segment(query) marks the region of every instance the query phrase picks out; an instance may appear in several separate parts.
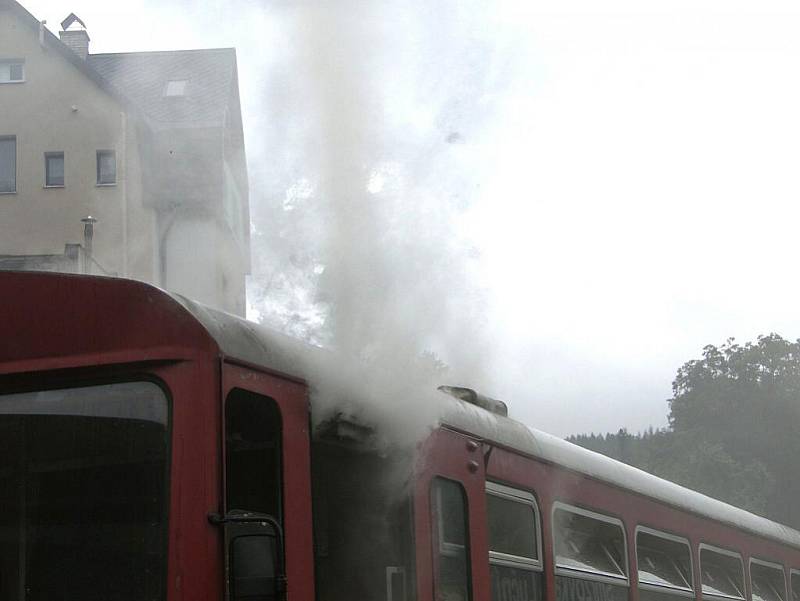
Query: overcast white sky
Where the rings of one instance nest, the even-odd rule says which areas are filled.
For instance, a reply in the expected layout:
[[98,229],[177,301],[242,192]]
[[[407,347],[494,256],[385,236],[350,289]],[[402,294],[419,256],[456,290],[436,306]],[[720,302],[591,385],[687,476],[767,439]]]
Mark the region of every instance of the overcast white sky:
[[[486,0],[481,11],[466,12],[455,2],[408,2],[418,32],[436,33],[438,20],[458,19],[471,44],[444,49],[448,62],[440,66],[442,51],[424,40],[406,81],[409,88],[441,77],[445,84],[426,88],[454,106],[466,106],[453,125],[464,139],[446,151],[464,155],[446,164],[463,168],[470,185],[459,230],[471,238],[480,253],[476,278],[487,294],[487,323],[492,338],[490,394],[510,401],[512,414],[537,427],[558,434],[665,426],[670,384],[677,368],[709,343],[722,343],[729,335],[743,341],[774,330],[788,338],[799,337],[797,258],[800,140],[800,9],[794,1],[672,1]],[[130,2],[27,0],[24,6],[57,33],[58,23],[72,10],[88,24],[92,53],[229,46],[238,48],[241,90],[252,183],[258,183],[258,161],[281,150],[269,147],[270,88],[295,42],[284,21],[293,1]],[[403,93],[385,111],[408,112],[419,127],[425,127],[425,102]],[[458,70],[482,72],[474,90],[469,77],[447,78],[459,58]],[[406,23],[397,11],[390,14],[401,34]]]

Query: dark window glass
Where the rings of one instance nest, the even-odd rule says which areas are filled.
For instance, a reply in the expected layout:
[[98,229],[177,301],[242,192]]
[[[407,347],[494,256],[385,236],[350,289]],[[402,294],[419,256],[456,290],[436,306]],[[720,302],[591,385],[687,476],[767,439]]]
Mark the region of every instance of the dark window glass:
[[490,547],[491,551],[534,560],[538,560],[536,515],[532,503],[521,500],[515,500],[487,492],[487,509]]
[[64,186],[65,181],[64,174],[64,152],[49,152],[45,154],[45,185],[57,187]]
[[274,562],[276,555],[275,540],[272,536],[240,536],[235,538],[232,543],[232,564],[237,577],[244,578],[274,578],[276,569]]
[[692,591],[692,574],[690,549],[687,543],[653,534],[641,530],[637,535],[637,561],[639,582],[655,586],[674,588],[688,591]]
[[229,394],[226,403],[226,461],[227,511],[240,510],[265,513],[281,519],[281,430],[279,409],[273,399],[236,388]]
[[740,599],[744,599],[744,577],[742,563],[739,557],[721,553],[708,549],[702,549],[700,553],[700,565],[702,581],[702,595],[719,596]]
[[466,498],[462,486],[454,481],[437,478],[432,483],[432,496],[433,520],[438,551],[436,560],[437,574],[437,587],[436,595],[437,601],[467,601],[471,599],[467,526],[467,513]]
[[791,581],[792,601],[800,601],[800,574],[794,573],[794,571],[791,575]]
[[16,137],[12,136],[0,137],[0,193],[7,193],[16,192]]
[[116,158],[115,151],[97,151],[97,184],[104,185],[116,184]]
[[750,568],[751,576],[752,597],[753,601],[785,601],[786,597],[784,571],[780,568],[756,563],[752,563]]
[[556,563],[558,567],[622,579],[627,577],[626,571],[624,533],[621,525],[564,508],[557,508],[554,513],[554,533],[556,553]]
[[22,81],[24,77],[23,63],[11,63],[9,70],[10,81]]
[[166,397],[157,385],[141,382],[0,396],[0,599],[46,601],[57,599],[89,601],[156,601],[165,599],[166,551],[168,413]]

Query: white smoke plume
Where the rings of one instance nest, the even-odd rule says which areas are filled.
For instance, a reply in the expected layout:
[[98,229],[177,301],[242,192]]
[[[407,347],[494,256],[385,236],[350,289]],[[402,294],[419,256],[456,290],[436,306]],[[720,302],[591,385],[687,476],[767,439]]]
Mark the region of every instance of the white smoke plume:
[[[287,256],[273,250],[268,257],[295,264],[305,274],[293,282],[285,273],[260,288],[264,321],[307,336],[333,351],[330,362],[310,374],[318,422],[340,411],[376,427],[388,443],[415,441],[436,421],[439,409],[426,400],[438,384],[453,383],[481,388],[489,346],[480,290],[469,270],[475,256],[458,222],[480,183],[472,174],[480,155],[483,121],[491,112],[492,94],[504,72],[491,41],[483,33],[488,15],[480,2],[444,2],[432,7],[418,2],[349,0],[333,3],[312,0],[281,9],[294,48],[281,70],[284,86],[274,98],[276,114],[288,116],[291,125],[275,125],[276,134],[300,143],[301,150],[282,166],[295,177],[284,193],[282,211],[296,214],[273,241],[274,228],[255,235],[269,246],[283,239],[293,248]],[[314,288],[305,316],[278,323],[288,315],[270,304],[270,292],[302,291]],[[271,273],[282,268],[280,264],[264,266]],[[300,315],[296,297],[291,315]]]

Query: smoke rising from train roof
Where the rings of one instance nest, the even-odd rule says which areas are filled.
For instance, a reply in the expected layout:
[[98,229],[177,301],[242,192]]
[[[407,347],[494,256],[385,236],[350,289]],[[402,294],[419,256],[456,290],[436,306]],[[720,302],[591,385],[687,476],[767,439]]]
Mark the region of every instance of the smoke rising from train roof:
[[[491,318],[492,378],[488,386],[455,376],[444,382],[472,384],[510,403],[513,415],[555,434],[666,425],[665,403],[676,368],[707,344],[735,336],[742,341],[773,330],[795,339],[797,281],[791,277],[800,180],[793,175],[798,154],[800,85],[786,74],[797,70],[799,14],[784,0],[673,2],[613,0],[600,7],[587,0],[408,3],[344,2],[329,23],[312,43],[318,49],[354,40],[317,63],[349,68],[367,96],[365,111],[347,105],[346,118],[359,117],[363,174],[370,199],[390,205],[380,217],[422,236],[447,239],[454,256],[471,256],[463,231],[483,252],[479,260],[461,262],[460,269],[478,271],[489,280],[485,314]],[[322,186],[306,157],[322,158],[317,115],[319,83],[306,74],[303,18],[327,10],[322,1],[215,0],[206,2],[138,0],[113,5],[92,0],[24,0],[25,7],[54,31],[69,10],[83,17],[91,33],[92,53],[236,46],[249,169],[253,225],[254,275],[250,283],[252,317],[326,345],[325,309],[315,291],[335,270],[322,263],[327,249],[337,248],[327,239]],[[426,205],[413,191],[447,201],[420,223],[427,233],[402,220],[401,208]],[[438,324],[468,350],[472,326]],[[474,297],[457,287],[456,298],[475,312]],[[474,191],[481,199],[461,220]],[[434,283],[432,289],[446,290],[456,278]],[[441,355],[453,368],[460,362]],[[425,340],[422,348],[441,349]]]
[[[475,183],[466,176],[470,139],[480,134],[481,123],[475,117],[475,103],[485,103],[486,80],[492,76],[489,44],[475,35],[464,16],[480,9],[476,1],[448,5],[448,18],[430,18],[436,7],[422,12],[416,3],[395,2],[304,3],[287,10],[294,43],[292,77],[294,90],[304,90],[299,106],[296,95],[286,95],[285,102],[306,119],[303,164],[297,169],[303,175],[304,205],[316,216],[312,252],[318,273],[315,302],[326,308],[320,343],[334,351],[330,365],[321,365],[311,377],[318,420],[342,411],[378,428],[379,436],[387,443],[414,441],[435,424],[439,409],[428,399],[439,384],[454,383],[481,387],[489,347],[481,294],[468,271],[475,254],[459,230],[459,214],[470,201]],[[428,62],[434,54],[440,62],[433,70]]]

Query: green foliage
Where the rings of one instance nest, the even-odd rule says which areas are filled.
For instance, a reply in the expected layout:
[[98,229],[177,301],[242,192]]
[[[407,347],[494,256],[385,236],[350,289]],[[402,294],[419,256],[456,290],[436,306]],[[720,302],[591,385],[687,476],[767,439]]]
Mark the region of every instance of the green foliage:
[[800,422],[800,341],[791,342],[774,333],[739,346],[732,338],[720,347],[709,345],[704,348],[702,358],[685,363],[678,371],[673,384],[673,395],[669,402],[669,428],[632,435],[624,429],[615,434],[571,437],[574,442],[711,496],[790,525],[800,526],[800,488],[798,484],[796,459],[800,454],[800,438],[796,435]]

